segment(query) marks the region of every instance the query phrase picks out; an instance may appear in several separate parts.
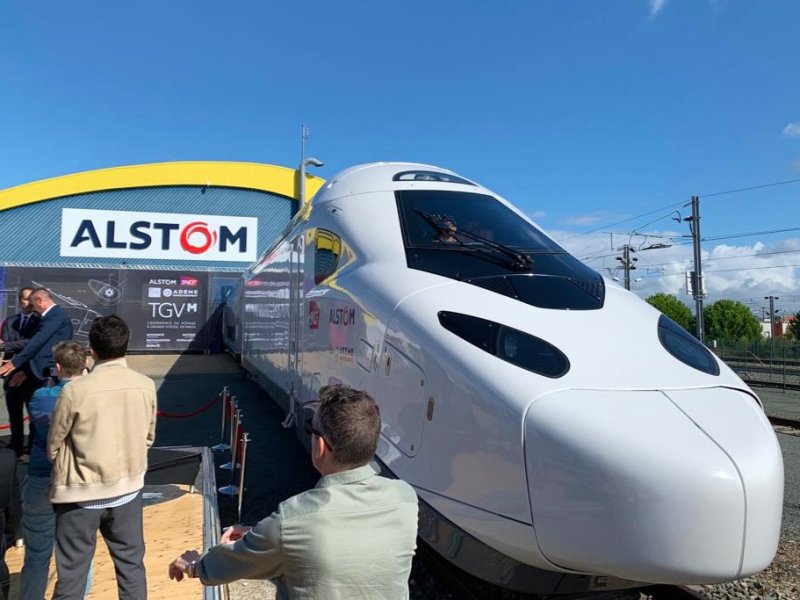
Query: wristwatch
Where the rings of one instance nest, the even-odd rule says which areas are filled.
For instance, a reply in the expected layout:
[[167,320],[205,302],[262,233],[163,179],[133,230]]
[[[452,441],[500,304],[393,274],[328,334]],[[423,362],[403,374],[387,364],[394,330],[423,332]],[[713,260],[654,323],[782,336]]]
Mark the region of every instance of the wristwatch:
[[187,569],[186,573],[189,578],[198,578],[198,570],[199,564],[198,566],[199,559],[189,562],[187,565]]

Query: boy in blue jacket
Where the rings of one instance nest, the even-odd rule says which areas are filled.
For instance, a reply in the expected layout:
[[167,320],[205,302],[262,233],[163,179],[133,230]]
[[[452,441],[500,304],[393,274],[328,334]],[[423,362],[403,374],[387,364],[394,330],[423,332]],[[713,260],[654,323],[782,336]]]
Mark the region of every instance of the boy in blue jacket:
[[[52,414],[61,390],[72,380],[83,375],[86,369],[87,351],[80,343],[70,341],[57,343],[53,348],[53,354],[56,364],[57,383],[49,387],[41,387],[35,391],[30,402],[30,417],[34,424],[32,445],[27,474],[22,493],[22,520],[25,551],[21,580],[20,600],[43,600],[46,590],[50,560],[53,552],[55,533],[55,514],[49,499],[51,464],[47,456],[47,440]],[[87,594],[91,584],[91,572],[87,584]]]

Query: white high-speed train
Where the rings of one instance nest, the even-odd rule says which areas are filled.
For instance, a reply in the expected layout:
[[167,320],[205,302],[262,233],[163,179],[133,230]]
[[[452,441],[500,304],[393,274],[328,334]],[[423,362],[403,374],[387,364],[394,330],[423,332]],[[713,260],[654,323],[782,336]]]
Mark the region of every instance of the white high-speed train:
[[691,335],[636,296],[600,276],[565,251],[515,207],[482,186],[438,167],[405,163],[378,163],[354,167],[337,174],[299,211],[280,238],[246,276],[242,309],[242,355],[244,364],[276,397],[300,436],[319,387],[336,381],[367,390],[379,402],[383,423],[377,458],[385,472],[409,482],[420,496],[420,538],[449,561],[483,579],[521,592],[556,593],[631,587],[645,583],[708,583],[744,577],[766,568],[777,550],[782,517],[783,465],[778,442],[756,395],[728,368]]

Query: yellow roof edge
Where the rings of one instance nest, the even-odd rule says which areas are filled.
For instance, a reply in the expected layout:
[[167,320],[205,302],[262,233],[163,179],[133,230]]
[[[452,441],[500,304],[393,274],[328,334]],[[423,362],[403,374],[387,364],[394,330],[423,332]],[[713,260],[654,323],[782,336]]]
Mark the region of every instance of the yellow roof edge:
[[[298,199],[297,171],[290,168],[259,163],[212,161],[178,161],[170,162],[123,166],[81,172],[42,180],[0,190],[0,211],[38,202],[79,194],[118,189],[179,185],[202,185],[243,188],[263,191]],[[309,199],[325,183],[323,179],[307,174],[306,186]]]

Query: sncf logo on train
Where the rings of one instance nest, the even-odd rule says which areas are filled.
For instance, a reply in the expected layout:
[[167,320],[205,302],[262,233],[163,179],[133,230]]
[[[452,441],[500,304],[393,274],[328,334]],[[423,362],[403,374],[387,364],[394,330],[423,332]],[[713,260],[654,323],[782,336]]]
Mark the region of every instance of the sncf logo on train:
[[309,329],[318,329],[320,322],[320,310],[319,306],[316,301],[311,300],[309,303]]
[[196,215],[76,209],[64,208],[62,212],[61,233],[61,255],[75,257],[100,257],[251,262],[257,258],[257,218],[219,215]]

